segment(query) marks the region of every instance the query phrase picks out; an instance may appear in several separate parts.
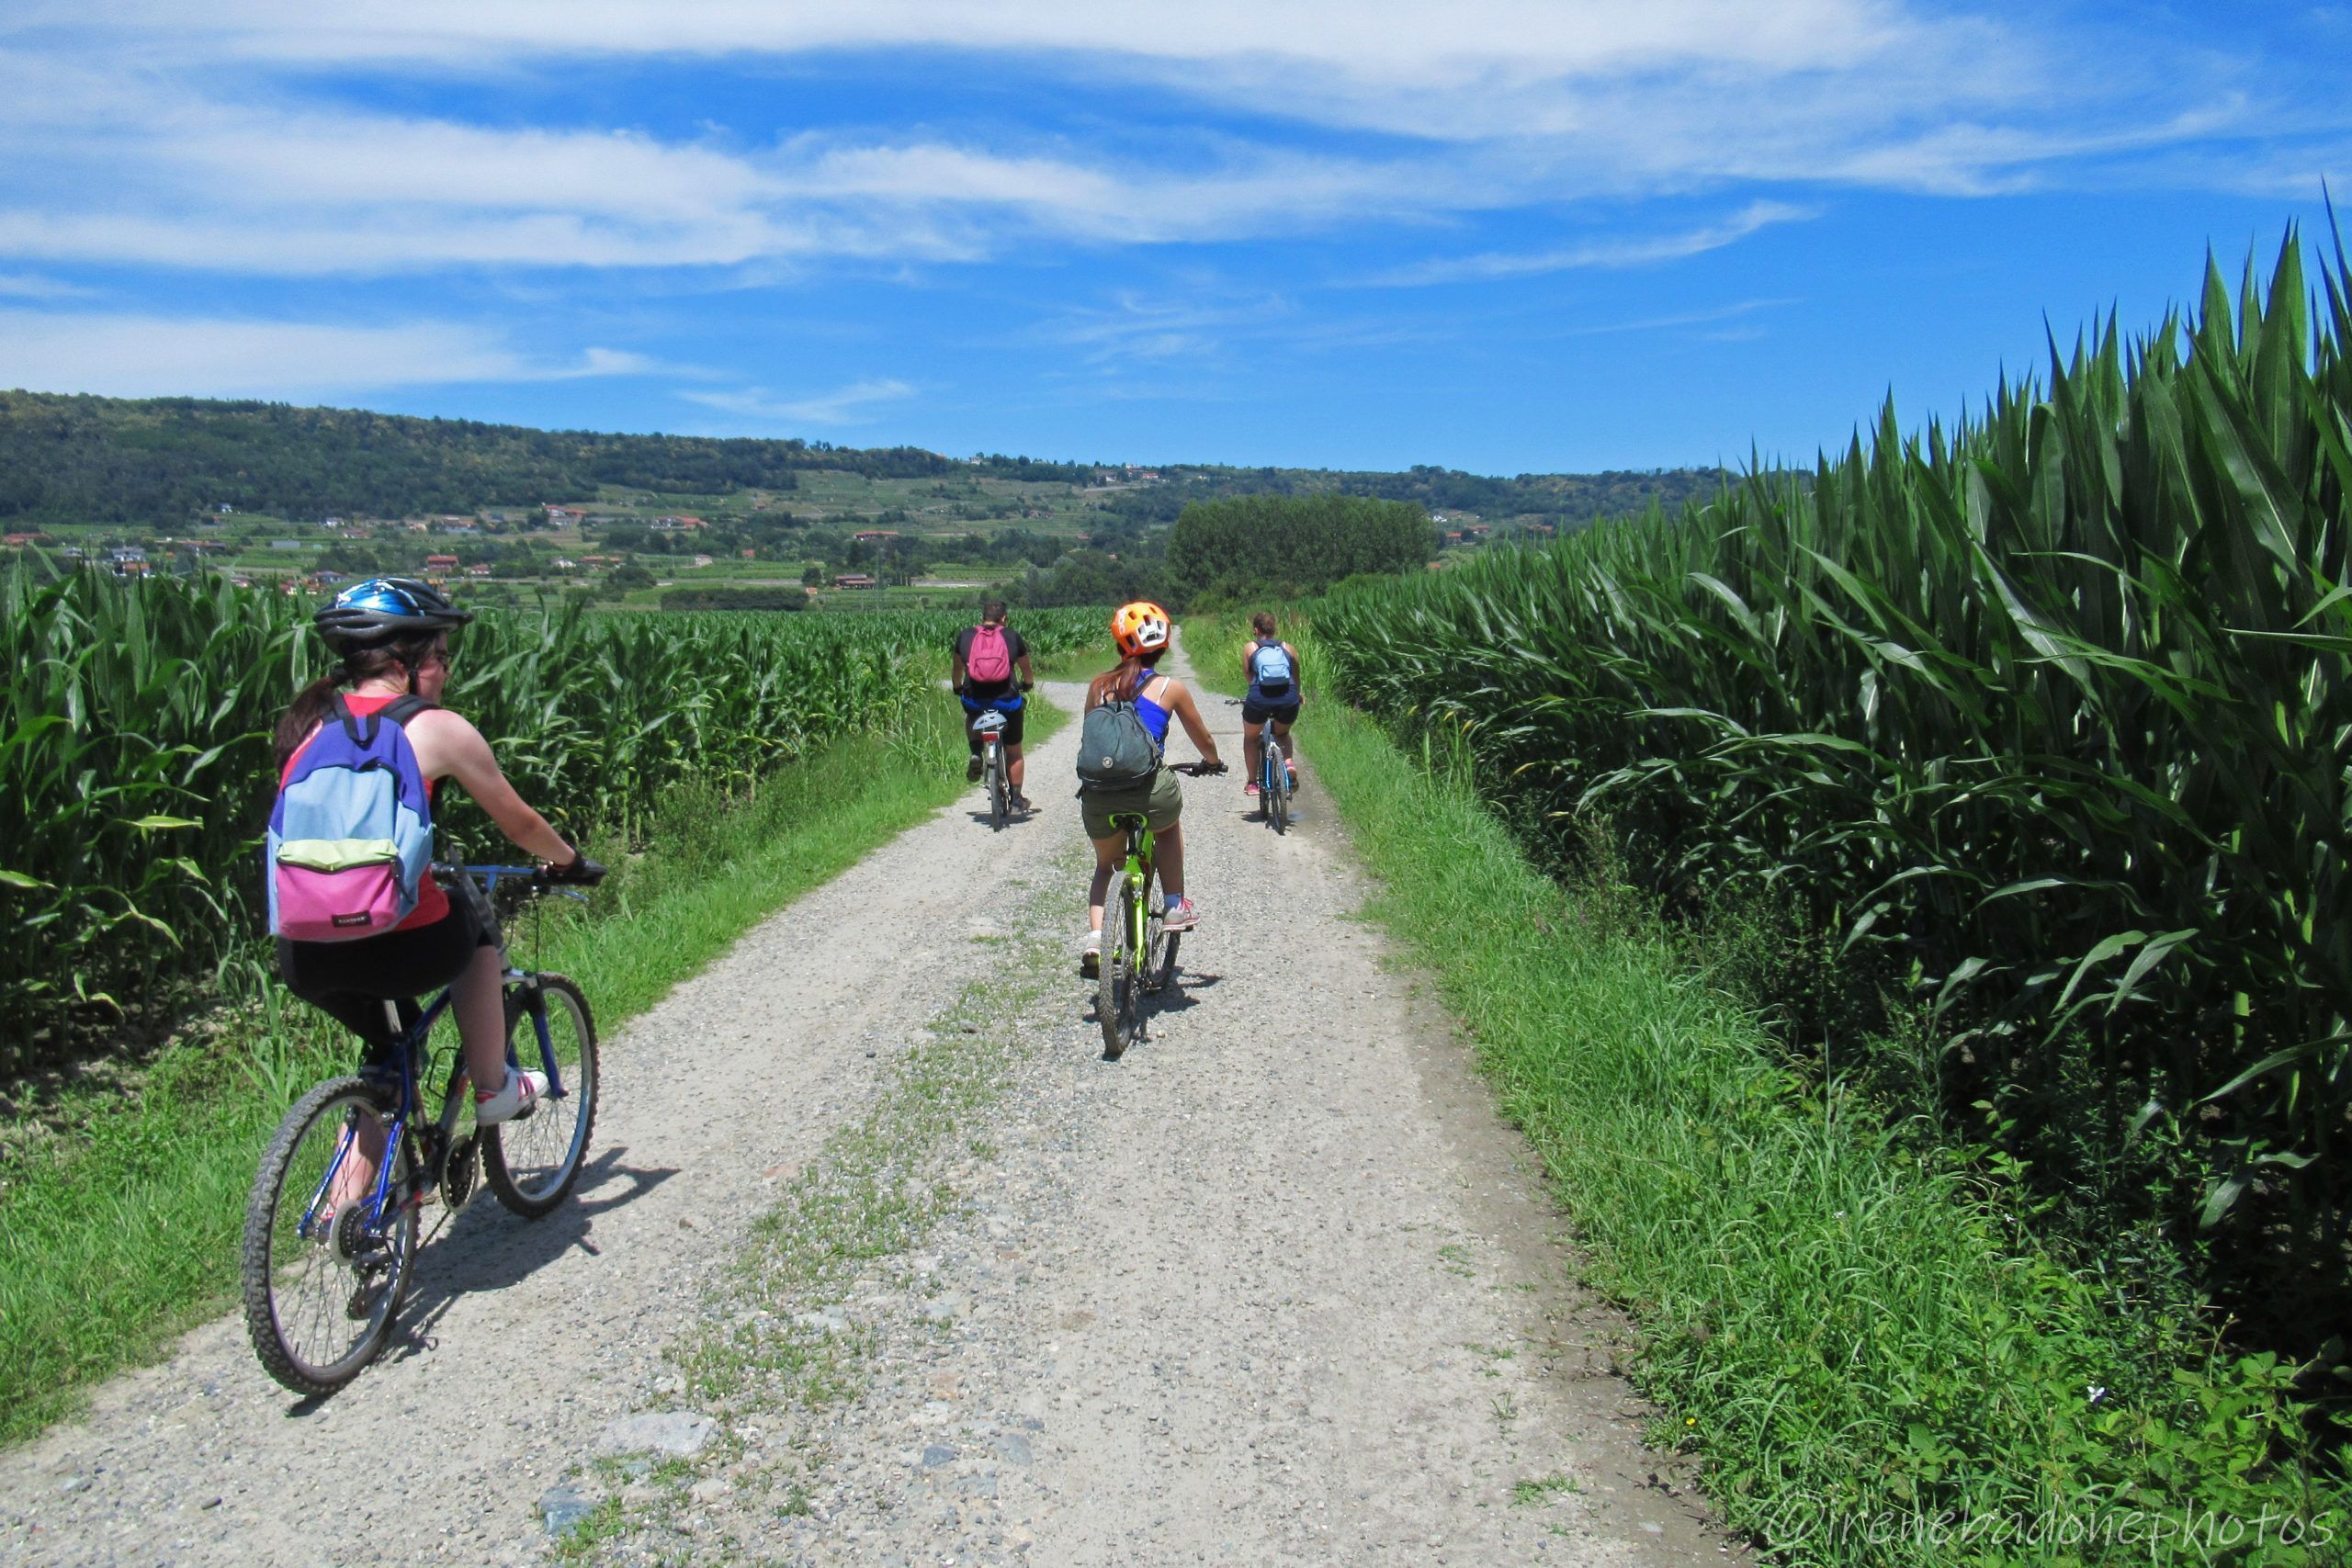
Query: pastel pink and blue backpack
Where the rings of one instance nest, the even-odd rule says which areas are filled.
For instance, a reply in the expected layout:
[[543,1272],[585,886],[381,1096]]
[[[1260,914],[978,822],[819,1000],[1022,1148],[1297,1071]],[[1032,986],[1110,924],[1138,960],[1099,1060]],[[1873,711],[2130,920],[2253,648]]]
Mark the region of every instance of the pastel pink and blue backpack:
[[433,858],[435,840],[429,791],[402,724],[431,705],[412,695],[364,717],[356,716],[337,692],[331,716],[291,762],[271,813],[265,852],[270,932],[296,942],[344,942],[388,932],[415,909]]

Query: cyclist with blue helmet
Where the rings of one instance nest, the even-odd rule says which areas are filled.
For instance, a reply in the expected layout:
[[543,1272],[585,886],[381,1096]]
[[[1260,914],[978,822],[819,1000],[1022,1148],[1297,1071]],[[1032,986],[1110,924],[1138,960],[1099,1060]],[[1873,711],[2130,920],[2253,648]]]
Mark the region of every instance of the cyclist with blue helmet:
[[[592,885],[605,874],[553,829],[503,776],[486,739],[469,720],[438,705],[449,675],[449,632],[472,619],[429,584],[414,579],[385,576],[348,587],[312,620],[338,660],[336,670],[302,689],[279,721],[275,735],[281,781],[327,722],[380,715],[401,727],[432,796],[453,777],[517,846],[547,862],[556,879]],[[480,1125],[494,1124],[527,1111],[548,1087],[544,1074],[507,1070],[501,954],[494,925],[469,880],[454,898],[428,874],[419,887],[415,908],[390,931],[344,942],[277,942],[277,966],[289,990],[335,1017],[366,1042],[371,1067],[395,1066],[383,1058],[419,1013],[416,998],[448,983],[455,986],[454,1006]],[[362,1168],[348,1171],[337,1186],[356,1192],[372,1183],[384,1133],[378,1123],[361,1133]]]

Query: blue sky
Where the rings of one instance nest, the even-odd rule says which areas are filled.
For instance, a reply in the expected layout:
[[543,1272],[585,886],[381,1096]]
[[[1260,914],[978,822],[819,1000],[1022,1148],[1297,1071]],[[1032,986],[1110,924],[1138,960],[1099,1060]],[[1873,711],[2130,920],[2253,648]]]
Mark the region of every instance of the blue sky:
[[1907,423],[1979,405],[2001,372],[2040,364],[2045,317],[2063,339],[2108,308],[2140,327],[2194,293],[2209,245],[2232,271],[2295,220],[2324,236],[2321,186],[2352,193],[2352,6],[1925,6],[1898,0],[1186,0],[1186,4],[901,0],[0,0],[0,388],[268,398],[569,427],[778,436],[1093,459],[1393,468],[1425,462],[1503,473],[1812,457],[1894,394]]

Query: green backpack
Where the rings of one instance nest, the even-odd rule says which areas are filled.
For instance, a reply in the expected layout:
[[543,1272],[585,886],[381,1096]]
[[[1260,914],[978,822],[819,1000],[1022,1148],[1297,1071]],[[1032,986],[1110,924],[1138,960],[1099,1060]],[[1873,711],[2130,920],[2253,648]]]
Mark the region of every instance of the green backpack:
[[1077,768],[1080,795],[1116,792],[1150,784],[1162,764],[1161,748],[1153,739],[1132,699],[1113,696],[1087,713],[1082,723]]

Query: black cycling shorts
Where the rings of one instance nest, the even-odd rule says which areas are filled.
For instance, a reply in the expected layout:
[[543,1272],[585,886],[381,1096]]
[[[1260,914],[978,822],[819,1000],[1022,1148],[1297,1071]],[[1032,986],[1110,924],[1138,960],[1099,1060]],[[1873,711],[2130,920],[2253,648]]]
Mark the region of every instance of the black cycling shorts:
[[1023,743],[1025,728],[1025,696],[1016,686],[1008,683],[1003,688],[978,694],[968,686],[960,695],[967,715],[967,741],[972,753],[978,755],[980,743],[977,735],[969,734],[968,725],[983,712],[992,710],[1003,714],[1007,722],[999,733],[1004,745],[1018,745]]
[[1301,698],[1295,693],[1284,698],[1264,702],[1246,697],[1243,704],[1243,718],[1245,723],[1252,726],[1263,723],[1270,716],[1278,723],[1286,727],[1295,723],[1301,708]]
[[[470,964],[477,947],[494,944],[497,932],[487,928],[467,899],[452,893],[449,916],[429,925],[344,942],[291,942],[282,938],[276,942],[279,972],[289,991],[336,1018],[366,1043],[368,1062],[391,1066],[390,1049],[422,1013],[416,998],[452,982]],[[384,1002],[393,1001],[401,1022],[396,1030],[386,1018]]]

